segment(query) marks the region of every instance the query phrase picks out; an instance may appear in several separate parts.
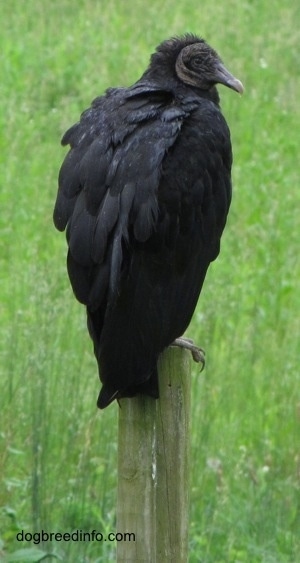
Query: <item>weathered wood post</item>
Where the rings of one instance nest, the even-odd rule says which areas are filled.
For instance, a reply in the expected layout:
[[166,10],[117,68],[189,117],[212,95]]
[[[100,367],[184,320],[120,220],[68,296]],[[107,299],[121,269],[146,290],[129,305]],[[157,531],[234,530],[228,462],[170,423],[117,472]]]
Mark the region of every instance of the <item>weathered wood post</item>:
[[117,543],[117,562],[187,563],[188,559],[189,451],[190,382],[191,378],[191,357],[188,351],[171,346],[160,357],[159,368],[160,399],[156,401],[144,396],[120,400],[119,418],[118,465],[117,532],[135,533],[135,541],[131,538]]

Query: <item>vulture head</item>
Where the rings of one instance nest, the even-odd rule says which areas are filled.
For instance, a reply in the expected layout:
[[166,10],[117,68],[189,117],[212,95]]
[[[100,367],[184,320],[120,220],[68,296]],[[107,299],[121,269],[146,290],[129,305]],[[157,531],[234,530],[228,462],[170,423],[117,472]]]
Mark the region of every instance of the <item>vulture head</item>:
[[217,84],[222,84],[242,94],[244,90],[242,83],[229,72],[222,62],[216,51],[209,46],[204,40],[193,35],[189,34],[181,38],[173,38],[165,41],[157,47],[156,52],[152,55],[149,68],[145,74],[171,80],[175,80],[203,91],[208,91]]

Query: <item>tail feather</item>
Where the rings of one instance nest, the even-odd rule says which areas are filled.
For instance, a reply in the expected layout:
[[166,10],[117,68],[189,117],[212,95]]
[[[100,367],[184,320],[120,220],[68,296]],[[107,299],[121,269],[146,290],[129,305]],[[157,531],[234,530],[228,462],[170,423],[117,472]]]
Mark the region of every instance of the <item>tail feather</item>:
[[105,408],[116,399],[127,398],[133,397],[140,394],[147,395],[155,399],[159,398],[158,376],[157,367],[155,366],[152,370],[148,378],[140,384],[130,386],[122,390],[117,390],[113,389],[109,384],[105,383],[100,391],[97,402],[97,405],[100,410]]
[[116,399],[119,398],[119,393],[118,389],[117,391],[112,390],[109,386],[105,385],[106,386],[103,386],[99,394],[97,402],[97,405],[99,409],[103,409],[105,408]]

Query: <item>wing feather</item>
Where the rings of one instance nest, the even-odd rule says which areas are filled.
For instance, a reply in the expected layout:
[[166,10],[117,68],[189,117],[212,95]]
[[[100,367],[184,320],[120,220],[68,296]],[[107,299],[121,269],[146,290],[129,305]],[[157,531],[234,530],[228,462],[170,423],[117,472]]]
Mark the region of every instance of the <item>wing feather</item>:
[[77,198],[73,213],[67,228],[67,238],[70,252],[76,261],[83,266],[90,267],[92,262],[92,245],[94,229],[95,229],[96,218],[89,213],[86,208],[85,196],[85,192],[80,192]]
[[[118,295],[128,245],[147,241],[155,229],[158,217],[157,193],[160,180],[163,159],[176,140],[182,124],[184,112],[177,107],[170,112],[165,111],[171,95],[144,84],[130,89],[109,89],[104,97],[95,99],[91,108],[83,113],[80,121],[68,130],[62,140],[63,144],[70,144],[71,148],[62,165],[59,177],[59,188],[54,214],[55,225],[62,231],[67,225],[67,236],[69,247],[68,269],[74,291],[79,300],[88,303],[92,309],[106,299],[110,305]],[[78,283],[75,279],[78,268]]]
[[107,248],[109,235],[111,234],[119,216],[119,195],[112,195],[110,190],[107,190],[102,204],[97,217],[92,243],[92,256],[95,263],[102,263]]

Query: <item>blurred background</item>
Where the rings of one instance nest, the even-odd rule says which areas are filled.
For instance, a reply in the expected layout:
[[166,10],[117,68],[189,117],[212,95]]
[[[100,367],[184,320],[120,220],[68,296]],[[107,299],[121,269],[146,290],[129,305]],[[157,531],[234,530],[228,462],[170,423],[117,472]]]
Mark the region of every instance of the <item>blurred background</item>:
[[188,334],[206,350],[207,366],[202,374],[194,364],[192,393],[190,563],[297,563],[300,551],[300,409],[299,336],[300,332],[299,249],[300,214],[299,209],[299,3],[294,0],[229,0],[225,2],[174,0],[131,1],[53,0],[47,3],[35,0],[0,2],[1,115],[0,142],[0,276],[1,280],[0,377],[0,557],[9,561],[38,561],[51,553],[61,561],[104,562],[115,560],[115,543],[62,543],[39,545],[16,542],[16,533],[24,531],[115,531],[117,424],[118,404],[100,413],[95,407],[99,388],[96,364],[86,328],[85,312],[72,295],[65,267],[66,239],[53,228],[52,219],[58,171],[67,150],[59,145],[63,133],[107,86],[128,86],[140,78],[156,45],[169,36],[192,32],[202,36],[218,51],[229,70],[245,84],[244,97],[219,86],[223,112],[231,129],[234,154],[233,180],[234,197],[219,259],[211,266]]

